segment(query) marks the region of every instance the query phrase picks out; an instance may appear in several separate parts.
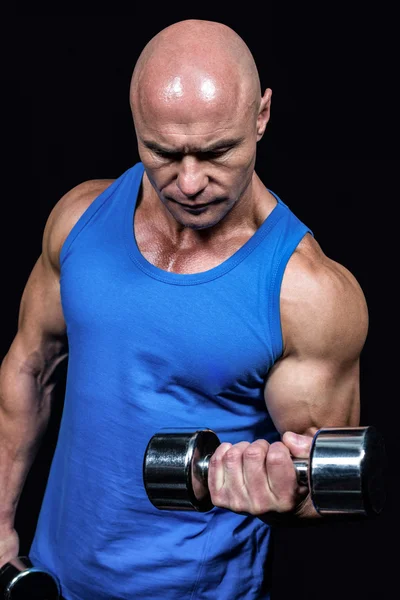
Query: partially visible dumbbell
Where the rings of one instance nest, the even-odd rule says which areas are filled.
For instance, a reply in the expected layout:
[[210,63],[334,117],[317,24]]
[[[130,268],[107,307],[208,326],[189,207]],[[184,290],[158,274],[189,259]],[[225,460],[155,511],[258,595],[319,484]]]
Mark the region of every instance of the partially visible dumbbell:
[[[321,515],[330,514],[356,514],[366,516],[376,515],[382,511],[386,497],[384,486],[384,469],[386,462],[385,446],[382,436],[373,426],[363,427],[323,428],[316,432],[312,442],[309,458],[305,460],[292,458],[299,483],[308,487],[314,507]],[[163,429],[150,439],[145,454],[143,464],[143,479],[147,495],[154,506],[163,510],[195,510],[205,513],[213,508],[208,488],[208,469],[210,458],[220,443],[218,436],[210,428],[202,429]]]
[[61,591],[59,582],[51,573],[34,566],[28,557],[22,556],[14,559],[8,562],[0,568],[0,600],[59,600]]

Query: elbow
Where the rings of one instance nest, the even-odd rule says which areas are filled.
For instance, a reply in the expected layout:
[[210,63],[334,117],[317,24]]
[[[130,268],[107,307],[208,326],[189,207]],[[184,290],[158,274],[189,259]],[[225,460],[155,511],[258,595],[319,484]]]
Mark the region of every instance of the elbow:
[[0,407],[4,413],[22,413],[26,412],[35,413],[48,412],[48,399],[60,378],[61,368],[67,360],[68,353],[65,347],[60,345],[50,353],[44,353],[38,350],[26,352],[19,346],[18,341],[14,341],[1,363],[0,372]]

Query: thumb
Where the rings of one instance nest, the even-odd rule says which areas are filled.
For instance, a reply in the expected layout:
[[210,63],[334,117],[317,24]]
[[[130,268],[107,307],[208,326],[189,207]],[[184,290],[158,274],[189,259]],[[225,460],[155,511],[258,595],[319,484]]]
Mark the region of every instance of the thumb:
[[292,456],[296,458],[306,458],[309,456],[313,439],[313,436],[308,435],[304,435],[298,434],[290,431],[286,431],[282,437],[282,441],[289,450]]

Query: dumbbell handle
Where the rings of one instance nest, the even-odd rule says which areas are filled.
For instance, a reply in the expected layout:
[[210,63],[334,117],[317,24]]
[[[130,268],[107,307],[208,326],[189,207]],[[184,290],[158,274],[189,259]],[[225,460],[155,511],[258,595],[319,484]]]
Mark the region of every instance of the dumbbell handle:
[[293,458],[292,460],[294,465],[299,485],[301,485],[309,487],[309,463],[308,459],[303,459]]
[[[298,484],[304,486],[309,487],[309,460],[307,459],[292,458],[292,461],[295,468]],[[197,461],[197,467],[199,475],[202,479],[206,485],[208,481],[208,475],[209,465],[213,452],[205,456]]]

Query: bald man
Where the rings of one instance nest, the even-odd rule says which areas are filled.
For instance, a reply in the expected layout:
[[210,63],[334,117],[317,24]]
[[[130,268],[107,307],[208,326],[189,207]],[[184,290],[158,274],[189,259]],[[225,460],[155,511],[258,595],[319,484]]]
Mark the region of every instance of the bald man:
[[[232,29],[220,23],[190,20],[168,26],[148,42],[135,66],[131,82],[130,99],[140,160],[115,180],[87,181],[76,186],[55,204],[43,233],[43,248],[22,295],[18,330],[1,368],[0,437],[0,565],[18,555],[19,544],[13,521],[20,494],[49,418],[58,364],[68,358],[67,386],[62,421],[30,556],[33,563],[58,575],[65,600],[139,599],[144,600],[211,600],[268,599],[271,591],[265,568],[270,544],[271,522],[319,518],[305,489],[298,484],[291,457],[308,457],[312,435],[322,426],[353,426],[359,423],[359,358],[367,335],[368,315],[364,295],[353,275],[323,252],[310,229],[300,221],[274,191],[268,189],[255,172],[256,146],[265,133],[270,114],[271,89],[261,92],[257,69],[247,45]],[[205,427],[215,430],[222,442],[213,456],[209,470],[209,487],[214,508],[208,512],[157,511],[147,497],[142,480],[142,461],[148,441],[160,428]]]

